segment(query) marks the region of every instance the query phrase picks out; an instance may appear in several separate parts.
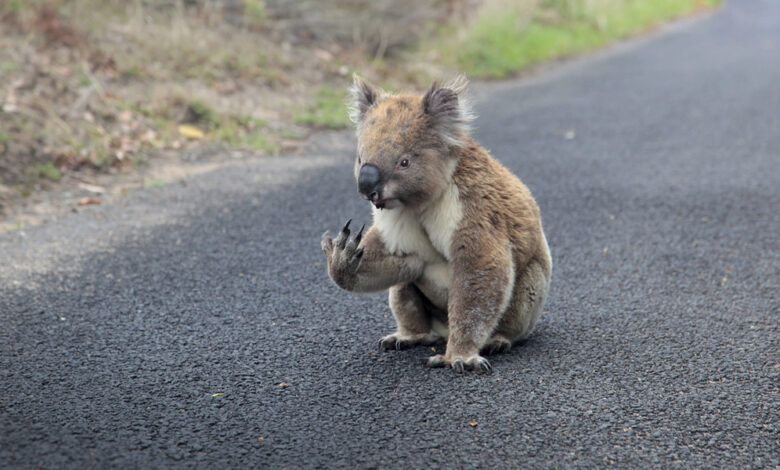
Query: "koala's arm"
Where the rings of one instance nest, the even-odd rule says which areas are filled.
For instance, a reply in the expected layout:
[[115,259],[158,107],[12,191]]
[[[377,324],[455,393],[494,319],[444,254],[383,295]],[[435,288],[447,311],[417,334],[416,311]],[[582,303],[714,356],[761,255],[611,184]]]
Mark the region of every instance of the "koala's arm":
[[326,231],[322,239],[322,248],[327,258],[329,276],[340,287],[351,292],[366,293],[375,292],[387,289],[396,284],[413,282],[421,276],[423,269],[423,261],[414,255],[396,255],[389,253],[381,239],[377,229],[372,226],[364,236],[360,232],[350,238],[349,221],[333,241]]

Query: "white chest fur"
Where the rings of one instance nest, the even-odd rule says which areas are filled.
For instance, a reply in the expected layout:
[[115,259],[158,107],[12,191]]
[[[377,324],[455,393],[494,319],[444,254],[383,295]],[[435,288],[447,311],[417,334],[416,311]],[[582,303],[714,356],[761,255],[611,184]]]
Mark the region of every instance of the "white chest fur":
[[458,196],[457,187],[453,184],[437,200],[432,202],[425,210],[418,212],[403,208],[383,210],[374,209],[374,222],[388,251],[394,254],[411,254],[419,256],[426,265],[418,285],[433,302],[441,307],[447,307],[447,294],[451,281],[451,245],[454,234],[462,220],[462,206]]
[[460,224],[463,213],[457,187],[453,183],[442,195],[420,212],[404,208],[389,210],[381,210],[374,208],[373,212],[375,224],[388,250],[394,254],[415,254],[421,257],[426,263],[438,263],[442,261],[451,261],[451,245],[454,234]]
[[395,255],[417,255],[427,264],[443,261],[442,254],[438,252],[431,242],[416,213],[404,208],[399,208],[390,210],[384,210],[374,209],[374,222],[388,251]]
[[452,240],[455,232],[460,224],[463,214],[462,205],[459,199],[459,192],[456,184],[452,184],[443,193],[439,199],[435,201],[420,213],[420,222],[433,246],[449,261],[452,261],[451,250]]

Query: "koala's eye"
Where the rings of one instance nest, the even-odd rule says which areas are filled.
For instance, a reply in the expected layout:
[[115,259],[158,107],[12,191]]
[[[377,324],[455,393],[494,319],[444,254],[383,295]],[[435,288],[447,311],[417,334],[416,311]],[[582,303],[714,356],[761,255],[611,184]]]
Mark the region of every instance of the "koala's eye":
[[400,161],[399,166],[401,168],[408,168],[410,163],[408,159],[405,158]]

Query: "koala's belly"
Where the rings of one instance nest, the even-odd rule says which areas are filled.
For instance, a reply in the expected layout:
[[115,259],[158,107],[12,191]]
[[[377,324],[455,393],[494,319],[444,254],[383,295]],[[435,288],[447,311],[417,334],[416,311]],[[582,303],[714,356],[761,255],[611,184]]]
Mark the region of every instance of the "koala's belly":
[[448,302],[448,295],[451,282],[451,265],[447,262],[443,260],[440,262],[426,264],[421,277],[415,284],[434,306],[446,312]]

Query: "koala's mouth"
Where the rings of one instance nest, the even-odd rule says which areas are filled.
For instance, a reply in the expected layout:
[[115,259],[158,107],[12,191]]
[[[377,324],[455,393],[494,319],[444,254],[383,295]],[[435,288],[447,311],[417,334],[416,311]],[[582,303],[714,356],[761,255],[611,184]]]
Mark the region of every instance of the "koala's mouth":
[[389,209],[393,208],[397,206],[399,201],[398,198],[388,198],[386,199],[373,200],[371,201],[377,209]]

